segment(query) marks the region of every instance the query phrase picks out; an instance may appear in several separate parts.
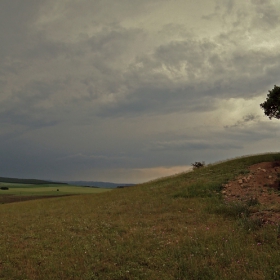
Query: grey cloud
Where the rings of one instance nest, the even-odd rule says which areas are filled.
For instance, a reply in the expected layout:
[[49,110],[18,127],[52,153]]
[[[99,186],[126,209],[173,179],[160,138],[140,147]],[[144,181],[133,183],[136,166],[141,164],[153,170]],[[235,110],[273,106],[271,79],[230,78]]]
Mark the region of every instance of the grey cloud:
[[[193,134],[185,132],[185,135],[173,135],[160,136],[165,140],[159,140],[159,139],[149,146],[150,153],[157,154],[157,157],[162,157],[163,162],[170,155],[174,160],[173,156],[176,155],[177,163],[183,164],[184,160],[188,162],[188,163],[199,160],[204,160],[209,163],[210,158],[212,162],[228,157],[232,157],[244,154],[244,149],[247,149],[245,154],[250,154],[251,152],[250,147],[255,146],[264,141],[274,137],[277,138],[275,134],[275,124],[259,123],[260,122],[248,127],[236,126],[217,131],[210,131],[204,133],[203,136],[197,136],[198,134],[193,131]],[[250,119],[251,117],[246,118],[246,120]],[[259,152],[264,150],[258,150]]]
[[249,33],[262,30],[265,31],[270,31],[278,27],[280,18],[279,5],[277,1],[270,0],[266,1],[259,0],[243,1],[242,2],[230,0],[225,1],[221,0],[216,0],[216,6],[214,12],[205,15],[201,18],[208,21],[211,20],[220,20],[225,27],[233,29],[237,28],[241,30],[245,33],[249,32]]
[[0,31],[1,43],[0,58],[6,55],[16,55],[21,52],[22,49],[29,45],[29,40],[32,35],[29,30],[32,23],[36,17],[41,5],[43,1],[30,0],[24,1],[17,0],[13,1],[1,1],[0,6]]
[[232,0],[227,0],[223,1],[220,0],[216,0],[216,4],[215,11],[216,17],[219,13],[223,18],[224,21],[227,15],[228,16],[232,14],[233,10],[235,7],[235,2]]
[[250,115],[243,116],[242,120],[238,120],[235,124],[229,126],[225,126],[225,128],[236,127],[244,126],[248,124],[249,123],[257,122],[261,119],[260,118],[258,115],[248,114]]
[[140,35],[143,35],[141,29],[126,29],[119,26],[113,26],[107,27],[103,29],[88,39],[87,43],[91,49],[94,53],[101,54],[103,58],[111,60],[128,51],[129,46],[134,45]]
[[232,13],[234,5],[234,1],[232,0],[225,0],[227,1],[223,1],[225,6],[226,6],[226,11],[228,14]]
[[143,114],[152,115],[156,115],[167,114],[177,112],[212,111],[217,107],[214,99],[203,96],[201,96],[199,100],[196,95],[195,97],[196,91],[191,88],[179,89],[177,90],[148,87],[147,88],[143,87],[138,89],[130,95],[122,102],[117,103],[110,106],[106,105],[100,107],[99,116],[139,116]]
[[256,120],[260,119],[258,118],[260,117],[252,114],[248,115],[247,115],[243,117],[243,121],[246,122],[248,122]]
[[[214,129],[206,127],[193,127],[192,119],[200,112],[212,112],[215,117],[222,100],[240,98],[249,99],[265,94],[275,84],[279,83],[280,59],[279,43],[275,40],[272,45],[262,43],[273,32],[277,33],[278,14],[272,1],[263,2],[257,1],[247,4],[242,1],[218,1],[213,15],[206,18],[220,26],[220,33],[202,38],[202,34],[195,34],[184,24],[173,23],[161,25],[153,12],[167,1],[96,1],[82,0],[78,2],[73,0],[50,1],[15,1],[0,2],[0,33],[1,37],[0,62],[0,108],[1,130],[0,134],[2,162],[0,170],[7,175],[38,177],[44,178],[47,173],[57,177],[78,176],[86,171],[88,176],[99,167],[105,170],[120,168],[145,168],[163,165],[185,165],[200,158],[207,161],[237,153],[243,153],[247,143],[260,143],[267,139],[277,142],[275,125],[261,121],[256,115],[246,115],[240,119],[234,115],[234,125],[222,128],[220,123]],[[147,12],[151,13],[151,22],[157,22],[159,27],[140,24]],[[184,125],[180,126],[173,119],[175,115]],[[162,130],[172,132],[159,134]],[[172,123],[178,126],[171,130]]]
[[207,64],[208,60],[216,46],[214,43],[208,40],[199,41],[195,40],[185,40],[187,41],[173,42],[166,45],[161,46],[156,49],[154,55],[154,59],[166,65],[172,71],[173,66],[176,69],[181,68],[182,63],[184,63],[184,67],[188,74],[192,78],[200,74],[196,72],[202,71],[208,67],[204,64]]
[[263,29],[265,30],[278,27],[279,25],[280,19],[280,15],[279,6],[277,2],[278,1],[269,0],[265,1],[257,0],[252,0],[251,2],[253,5],[255,9],[256,14],[255,15],[252,19],[252,27],[257,28]]
[[24,50],[23,50],[21,55],[25,60],[29,60],[31,62],[35,60],[44,62],[44,61],[48,61],[55,59],[60,56],[70,57],[74,55],[78,56],[78,52],[72,49],[72,47],[62,42],[59,42],[48,40],[47,41],[43,34],[35,34],[37,35],[29,39],[33,40],[32,41],[28,47]]
[[107,169],[119,167],[117,166],[120,165],[124,167],[131,167],[136,158],[132,155],[131,156],[119,155],[106,154],[100,155],[87,155],[79,153],[80,154],[77,154],[65,156],[61,158],[56,159],[56,162],[62,162],[62,164],[72,165],[73,167],[76,166],[82,166],[84,165],[88,167],[86,168],[97,168],[95,167]]
[[155,144],[156,148],[151,148],[156,151],[171,151],[192,150],[199,150],[203,152],[205,150],[223,150],[236,149],[240,149],[241,147],[242,146],[226,142],[219,143],[213,144],[212,142],[204,140],[198,139],[195,141],[186,141],[188,140],[182,141],[162,142],[157,143]]
[[[223,25],[224,29],[233,27],[236,28],[237,26],[241,26],[242,22],[244,25],[244,22],[249,15],[245,8],[243,6],[242,9],[237,1],[229,0],[215,0],[216,4],[213,12],[206,14],[201,18],[204,20],[209,21],[218,20]],[[246,2],[245,5],[247,4]]]
[[[224,131],[226,136],[226,139],[231,140],[233,136],[236,142],[237,141],[245,143],[251,143],[260,141],[271,138],[275,135],[275,129],[277,125],[275,123],[263,122],[259,121],[255,122],[252,122],[250,126],[243,125],[242,124],[246,123],[251,122],[250,117],[249,118],[249,119],[245,117],[241,123],[240,122],[241,125],[237,125],[225,127]],[[258,119],[257,116],[256,119]]]
[[176,147],[185,146],[192,145],[193,148],[198,147],[212,147],[220,148],[221,150],[228,145],[229,149],[234,149],[241,148],[246,143],[250,143],[254,141],[258,142],[272,137],[276,133],[279,126],[278,122],[265,121],[261,121],[258,115],[249,114],[243,117],[242,120],[243,125],[237,125],[225,127],[217,130],[209,127],[208,134],[205,132],[207,127],[203,128],[196,127],[185,131],[181,131],[181,133],[170,134],[166,133],[157,137],[165,140],[155,140],[153,145],[149,145],[149,149],[155,149],[159,148],[161,150],[165,148],[170,148],[176,151]]
[[[32,134],[32,131],[25,130],[23,131],[21,130],[19,134],[19,132],[6,139],[0,136],[1,146],[0,150],[2,159],[0,163],[1,176],[29,178],[48,178],[48,174],[54,174],[57,172],[63,172],[63,166],[54,165],[53,156],[60,153],[56,148],[49,149],[47,144],[44,143],[44,141],[37,142],[33,140],[26,139],[26,135]],[[44,140],[51,142],[54,135],[49,135]]]
[[[100,24],[105,25],[113,23],[118,23],[125,18],[129,17],[133,18],[147,12],[151,12],[154,8],[155,10],[162,0],[156,0],[151,3],[151,2],[147,0],[137,1],[124,0],[120,0],[116,2],[109,0],[99,0],[95,1],[85,0],[81,0],[77,2],[74,0],[62,0],[59,5],[53,5],[58,2],[52,0],[48,1],[44,4],[41,12],[47,11],[49,13],[65,13],[61,20],[65,20],[65,18],[70,18],[75,24],[79,24],[87,22],[91,24]],[[82,13],[85,20],[84,22],[80,17]]]
[[20,124],[24,125],[28,127],[37,127],[48,126],[57,124],[58,120],[54,115],[50,115],[50,110],[41,105],[42,103],[47,102],[48,104],[48,99],[60,89],[62,85],[61,85],[60,81],[47,82],[39,81],[32,81],[26,85],[20,90],[18,92],[14,92],[10,98],[2,103],[2,106],[0,110],[1,122],[3,123],[16,124]]
[[[105,116],[146,113],[153,114],[159,114],[181,110],[215,110],[215,104],[208,101],[213,97],[218,98],[240,97],[249,98],[258,95],[272,83],[274,83],[279,67],[279,53],[271,52],[264,50],[255,50],[233,45],[232,42],[238,40],[242,32],[228,32],[215,39],[200,39],[190,35],[185,40],[168,42],[160,45],[150,54],[139,54],[133,58],[132,49],[146,36],[144,31],[140,29],[128,29],[118,25],[114,27],[110,25],[91,36],[85,36],[77,43],[57,41],[52,40],[43,32],[33,35],[33,43],[17,57],[22,60],[21,64],[14,62],[1,71],[6,73],[8,67],[19,75],[25,67],[29,68],[26,62],[32,58],[43,66],[45,62],[49,70],[53,68],[53,73],[48,72],[49,77],[48,85],[52,92],[57,95],[53,102],[53,106],[60,106],[69,110],[78,103],[85,107],[85,111],[90,110],[90,104],[97,104],[95,110],[90,113]],[[70,82],[61,83],[59,90],[53,85],[58,78]],[[106,95],[111,96],[112,102],[99,103],[99,99],[103,99]],[[33,102],[23,104],[29,108],[36,103],[34,99],[40,95],[35,95]],[[232,2],[227,1],[227,10],[233,9]],[[28,81],[25,87],[27,93],[32,81]],[[129,67],[124,66],[128,63],[130,57],[131,62]],[[44,88],[40,97],[44,99]],[[75,94],[71,88],[79,89]],[[266,75],[270,70],[274,75]],[[71,94],[61,94],[72,90]],[[165,29],[169,30],[171,26],[166,25]],[[76,64],[78,72],[73,71]],[[130,52],[132,56],[127,56]]]
[[[69,44],[57,42],[49,41],[40,34],[34,37],[34,42],[21,52],[18,56],[13,59],[7,59],[6,63],[0,69],[1,76],[2,97],[11,96],[3,102],[1,108],[2,121],[8,121],[12,123],[25,123],[31,125],[51,125],[56,123],[54,110],[71,111],[75,112],[72,107],[77,105],[77,102],[86,107],[88,101],[92,101],[97,98],[105,94],[115,93],[121,85],[121,74],[107,64],[112,62],[112,58],[118,58],[117,53],[114,57],[114,51],[119,50],[119,54],[125,53],[125,42],[133,39],[135,31],[121,29],[123,30],[113,30],[109,31],[105,34],[101,33],[85,41],[83,45]],[[23,86],[19,89],[11,89],[7,83],[7,78],[9,74],[26,76]],[[85,70],[76,73],[71,69],[77,60],[81,67],[90,65],[89,72]],[[78,92],[71,93],[71,84],[81,89],[82,95]],[[88,46],[92,47],[98,55],[93,57],[89,51]],[[62,69],[63,73],[60,71],[63,64],[70,67]],[[85,52],[82,53],[77,52],[80,47]],[[28,71],[31,72],[29,76],[23,74]],[[43,77],[42,76],[47,72],[47,76]],[[66,91],[70,93],[61,94]],[[48,72],[49,68],[53,72]],[[56,58],[63,57],[59,60]],[[38,71],[42,70],[42,74]]]
[[[157,48],[152,55],[139,56],[130,67],[130,71],[124,75],[124,83],[131,92],[124,99],[109,107],[103,106],[103,113],[126,112],[133,111],[137,113],[142,111],[152,113],[159,112],[170,112],[173,110],[193,110],[205,108],[211,98],[240,98],[249,99],[266,91],[275,81],[279,80],[278,74],[280,70],[280,52],[261,49],[251,50],[247,48],[234,46],[228,49],[227,46],[232,39],[230,34],[226,35],[224,33],[223,37],[218,37],[216,42],[208,40],[199,41],[194,38],[185,41],[168,43]],[[214,109],[210,102],[209,110]],[[201,104],[198,107],[194,104]],[[170,77],[168,73],[175,77]]]

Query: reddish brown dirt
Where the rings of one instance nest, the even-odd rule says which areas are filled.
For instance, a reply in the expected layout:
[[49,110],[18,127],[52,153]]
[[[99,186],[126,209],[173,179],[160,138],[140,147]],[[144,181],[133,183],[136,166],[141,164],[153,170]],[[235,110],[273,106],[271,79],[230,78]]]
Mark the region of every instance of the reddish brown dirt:
[[263,223],[267,223],[280,224],[280,161],[276,161],[274,162],[264,162],[253,165],[249,168],[249,173],[240,176],[224,186],[223,194],[225,202],[247,202],[250,207],[251,217],[256,219],[257,218],[261,219]]
[[19,202],[31,200],[42,199],[52,198],[57,197],[68,196],[70,195],[55,195],[41,196],[37,195],[39,196],[32,195],[34,196],[22,196],[16,195],[0,194],[0,204],[4,204],[9,203]]

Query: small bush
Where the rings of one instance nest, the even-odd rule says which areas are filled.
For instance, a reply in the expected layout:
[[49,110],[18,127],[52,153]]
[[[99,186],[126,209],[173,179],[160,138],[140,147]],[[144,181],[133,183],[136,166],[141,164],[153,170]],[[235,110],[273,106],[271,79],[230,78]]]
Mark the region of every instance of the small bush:
[[192,165],[194,169],[204,167],[205,166],[205,162],[204,161],[202,162],[197,162],[190,164]]
[[9,190],[9,188],[7,187],[1,187],[0,189],[3,190]]
[[214,212],[218,214],[220,214],[226,217],[239,218],[244,217],[248,217],[249,213],[249,209],[248,206],[241,203],[230,203],[226,204],[221,204],[217,206]]

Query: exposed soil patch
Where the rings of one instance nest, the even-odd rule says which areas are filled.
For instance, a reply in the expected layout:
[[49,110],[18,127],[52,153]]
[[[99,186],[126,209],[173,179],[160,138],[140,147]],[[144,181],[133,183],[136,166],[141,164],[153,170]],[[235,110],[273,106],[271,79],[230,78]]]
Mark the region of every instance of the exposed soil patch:
[[242,202],[247,203],[250,207],[250,216],[253,218],[257,218],[261,219],[263,223],[271,223],[276,224],[280,223],[280,161],[273,162],[264,162],[250,166],[248,174],[241,175],[233,181],[230,182],[224,186],[223,194],[225,202]]
[[41,196],[37,195],[29,196],[22,196],[16,195],[4,194],[0,194],[0,204],[12,203],[16,202],[20,202],[24,201],[40,199],[44,199],[58,197],[67,196],[71,196],[69,195],[55,195]]

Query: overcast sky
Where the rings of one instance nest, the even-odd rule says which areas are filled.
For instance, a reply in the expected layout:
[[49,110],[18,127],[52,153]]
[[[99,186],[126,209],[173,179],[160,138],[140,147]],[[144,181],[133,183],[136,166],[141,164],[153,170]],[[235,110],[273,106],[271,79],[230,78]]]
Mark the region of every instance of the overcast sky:
[[269,120],[258,105],[266,99],[267,92],[280,83],[280,2],[276,0],[152,0],[0,0],[0,9],[0,176],[62,180],[88,180],[124,183],[137,183],[187,170],[194,161],[203,161],[210,163],[246,154],[279,151],[280,120]]

